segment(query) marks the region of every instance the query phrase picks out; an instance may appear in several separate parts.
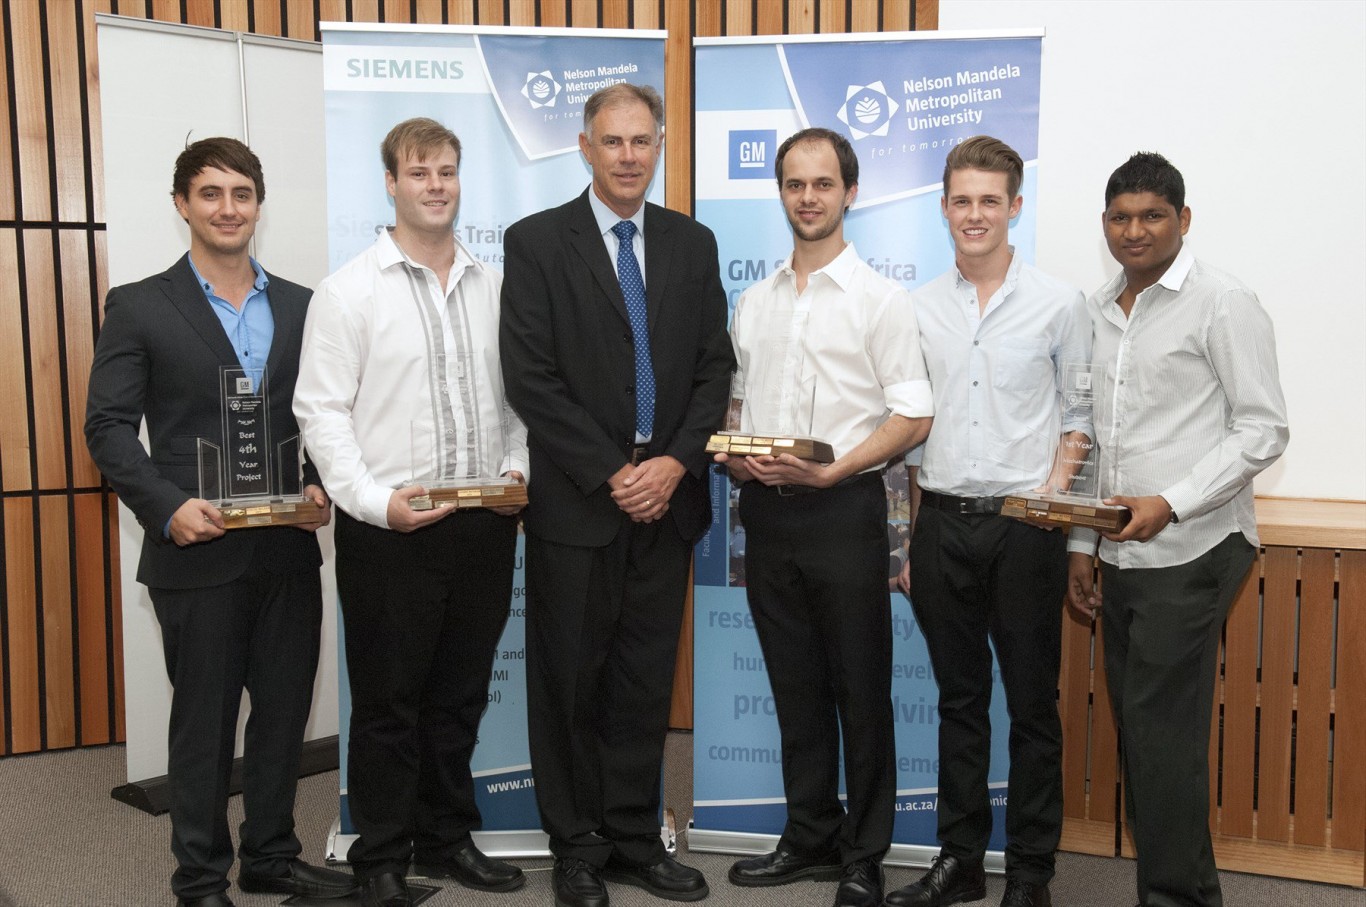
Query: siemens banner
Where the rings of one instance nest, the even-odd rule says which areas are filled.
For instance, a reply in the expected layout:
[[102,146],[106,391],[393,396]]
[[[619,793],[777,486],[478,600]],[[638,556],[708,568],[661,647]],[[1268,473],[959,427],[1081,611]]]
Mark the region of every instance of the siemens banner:
[[[373,243],[378,231],[394,221],[379,154],[379,143],[396,123],[414,116],[437,118],[461,138],[461,207],[455,234],[471,253],[501,271],[503,230],[522,217],[569,200],[587,186],[592,176],[577,148],[584,103],[593,92],[624,80],[664,90],[664,32],[654,31],[536,29],[323,23],[323,83],[326,119],[328,243],[329,270],[334,270]],[[548,852],[536,810],[526,731],[522,548],[519,542],[511,615],[495,657],[488,705],[471,765],[484,826],[475,839],[483,851],[500,856],[543,855]],[[342,641],[339,649],[340,677],[341,818],[328,855],[343,860],[353,837],[346,792],[350,699]],[[664,183],[662,162],[648,199],[663,203]]]
[[[873,269],[913,290],[953,266],[954,247],[940,210],[944,157],[953,146],[976,134],[992,134],[1014,147],[1025,160],[1024,207],[1009,232],[1017,254],[1034,261],[1041,31],[965,35],[927,34],[696,39],[696,217],[717,233],[723,278],[732,307],[744,289],[772,273],[792,251],[791,235],[778,195],[773,156],[784,138],[809,125],[830,128],[848,136],[860,160],[859,199],[846,220],[846,235]],[[738,490],[716,473],[712,474],[713,526],[697,547],[695,603],[694,824],[688,843],[696,851],[759,852],[771,849],[785,822],[779,731],[765,666],[744,593],[745,530],[737,515]],[[893,600],[893,705],[896,724],[898,786],[892,862],[927,863],[938,851],[936,832],[938,695],[925,645],[906,599],[894,586],[908,533],[908,486],[903,466],[888,472],[888,580]],[[1003,868],[1008,723],[1002,691],[993,697],[992,789],[996,815],[988,867]]]

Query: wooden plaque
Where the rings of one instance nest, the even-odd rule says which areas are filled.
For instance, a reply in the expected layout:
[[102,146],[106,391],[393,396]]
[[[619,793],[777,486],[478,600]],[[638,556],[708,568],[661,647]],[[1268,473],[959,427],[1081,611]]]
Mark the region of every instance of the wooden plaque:
[[1045,523],[1060,526],[1083,526],[1105,531],[1120,531],[1128,522],[1132,514],[1127,508],[1108,506],[1097,503],[1062,500],[1055,498],[1016,495],[1006,497],[1002,505],[1001,514],[1033,523]]
[[226,529],[234,529],[289,525],[315,522],[322,512],[310,498],[275,499],[219,502],[215,504],[219,509]]
[[748,434],[724,431],[711,435],[705,449],[709,453],[725,453],[731,455],[776,455],[787,452],[798,458],[828,465],[835,460],[833,449],[829,443],[811,438]]
[[416,511],[427,511],[444,504],[460,508],[481,508],[524,505],[528,500],[525,484],[512,479],[477,478],[468,480],[443,480],[438,487],[429,488],[427,494],[409,499],[410,507]]

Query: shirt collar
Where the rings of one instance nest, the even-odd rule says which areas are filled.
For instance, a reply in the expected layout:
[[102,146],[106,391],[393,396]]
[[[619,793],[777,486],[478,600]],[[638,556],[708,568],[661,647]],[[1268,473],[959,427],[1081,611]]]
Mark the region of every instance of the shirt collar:
[[[409,258],[393,239],[393,226],[387,226],[379,235],[376,245],[376,253],[380,270],[402,263],[418,268],[424,267]],[[452,234],[452,240],[456,252],[453,272],[477,265],[472,256]]]
[[[254,292],[263,292],[268,286],[269,280],[261,265],[253,258],[248,258],[255,274],[253,285]],[[187,260],[195,277],[197,285],[201,287],[208,296],[218,296],[212,285],[206,281],[195,265],[191,255],[187,254]]]
[[645,207],[644,202],[630,218],[623,218],[614,212],[601,200],[590,185],[587,193],[590,205],[601,235],[605,236],[614,227],[623,220],[631,220],[635,225],[637,233],[641,235],[643,240]]
[[[812,272],[808,279],[808,287],[810,278],[822,274],[829,278],[841,291],[847,292],[852,284],[855,272],[860,259],[852,241],[849,241],[835,259],[824,266]],[[795,282],[795,271],[792,266],[793,256],[790,252],[781,269]]]
[[[1012,257],[1002,284],[998,291],[1003,299],[1013,292],[1018,282],[1023,263],[1022,257],[1016,253],[1016,248],[1012,245],[1007,245]],[[975,296],[976,291],[975,286],[963,276],[955,261],[954,269],[955,281],[955,286],[960,289],[971,288]]]
[[[1182,285],[1196,261],[1194,254],[1188,243],[1183,240],[1181,248],[1169,268],[1153,286],[1161,286],[1175,293],[1179,293]],[[1102,307],[1114,304],[1127,285],[1126,274],[1121,270],[1118,274],[1103,286],[1097,295]],[[1140,296],[1153,288],[1149,287],[1140,292]]]

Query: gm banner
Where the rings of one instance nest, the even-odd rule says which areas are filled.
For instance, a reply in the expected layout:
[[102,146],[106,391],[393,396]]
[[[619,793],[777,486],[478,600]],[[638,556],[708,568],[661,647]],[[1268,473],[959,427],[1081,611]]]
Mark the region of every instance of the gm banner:
[[[953,265],[954,248],[940,209],[944,160],[948,150],[971,136],[990,133],[1012,145],[1026,161],[1023,211],[1010,227],[1016,254],[1033,261],[1041,32],[981,35],[912,34],[696,40],[696,216],[718,235],[723,279],[732,306],[745,288],[769,275],[791,253],[791,235],[778,195],[773,156],[784,138],[809,125],[830,128],[848,136],[860,160],[859,196],[846,221],[846,235],[872,268],[913,290]],[[769,850],[786,816],[781,775],[781,747],[770,686],[744,593],[745,530],[738,518],[738,492],[721,473],[712,475],[713,526],[697,547],[695,600],[694,825],[688,840],[693,849],[740,852]],[[926,647],[906,598],[895,587],[908,535],[908,483],[904,466],[888,471],[888,582],[893,600],[893,703],[896,726],[898,789],[892,861],[925,863],[936,853],[937,695]],[[1002,867],[1008,720],[1002,691],[993,697],[991,775],[996,818],[988,866]]]
[[[473,255],[501,270],[504,228],[524,216],[569,200],[588,185],[592,175],[577,149],[584,103],[597,90],[624,81],[664,88],[664,32],[653,31],[534,29],[323,23],[322,30],[328,178],[329,270],[334,270],[372,244],[379,230],[393,223],[392,201],[386,193],[378,145],[395,123],[418,115],[439,120],[461,138],[461,205],[456,236]],[[520,539],[511,615],[495,659],[488,703],[472,765],[484,830],[475,835],[481,849],[501,856],[544,855],[547,851],[536,809],[526,733],[524,618]],[[346,780],[350,698],[345,666],[344,627],[339,633],[340,688],[341,812],[329,855],[342,860],[354,834],[347,810]],[[664,183],[662,165],[651,189],[650,201],[663,202]]]

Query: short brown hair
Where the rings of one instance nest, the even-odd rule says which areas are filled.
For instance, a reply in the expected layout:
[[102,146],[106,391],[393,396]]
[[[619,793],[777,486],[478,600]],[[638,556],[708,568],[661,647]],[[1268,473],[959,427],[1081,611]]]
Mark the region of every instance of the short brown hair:
[[664,122],[664,104],[658,92],[651,86],[621,82],[595,92],[584,105],[583,111],[584,133],[591,138],[592,123],[602,109],[638,101],[646,105],[656,125],[656,133],[662,130]]
[[943,176],[944,196],[948,197],[950,177],[953,171],[970,169],[1007,174],[1008,199],[1012,201],[1018,194],[1023,177],[1023,163],[1019,154],[1007,144],[993,137],[981,135],[967,139],[952,149],[947,156]]
[[400,158],[409,156],[424,160],[443,145],[448,145],[455,151],[458,166],[462,154],[460,141],[454,133],[436,120],[426,117],[415,117],[401,122],[393,127],[382,142],[380,148],[383,165],[389,174],[396,177]]
[[236,172],[251,179],[254,183],[257,203],[265,200],[265,188],[261,163],[256,155],[241,141],[228,137],[210,137],[188,144],[176,159],[173,175],[172,197],[188,197],[192,180],[204,170],[210,168]]
[[783,182],[783,165],[786,155],[792,148],[801,143],[818,143],[822,141],[828,142],[836,154],[842,181],[846,190],[859,183],[859,162],[850,142],[844,135],[829,129],[818,127],[809,127],[792,135],[781,144],[775,156],[775,172],[779,188]]

